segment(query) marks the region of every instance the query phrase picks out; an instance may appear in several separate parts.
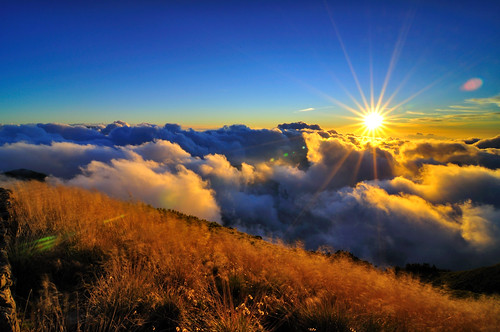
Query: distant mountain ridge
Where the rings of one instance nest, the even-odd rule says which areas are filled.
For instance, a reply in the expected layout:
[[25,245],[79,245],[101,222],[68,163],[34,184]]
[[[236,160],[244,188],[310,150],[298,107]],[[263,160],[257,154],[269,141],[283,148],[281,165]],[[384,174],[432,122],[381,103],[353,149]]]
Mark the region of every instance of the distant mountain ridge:
[[22,168],[20,169],[16,169],[0,173],[8,177],[13,178],[20,180],[30,180],[45,181],[47,175],[43,173],[34,171],[32,170]]

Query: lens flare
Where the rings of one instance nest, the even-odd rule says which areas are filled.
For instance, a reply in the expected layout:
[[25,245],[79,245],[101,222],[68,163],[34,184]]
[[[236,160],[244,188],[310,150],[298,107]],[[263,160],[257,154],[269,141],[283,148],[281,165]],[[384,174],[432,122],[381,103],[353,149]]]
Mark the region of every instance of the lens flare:
[[483,83],[482,79],[478,78],[471,78],[461,86],[461,90],[464,91],[474,91],[480,88],[483,84]]

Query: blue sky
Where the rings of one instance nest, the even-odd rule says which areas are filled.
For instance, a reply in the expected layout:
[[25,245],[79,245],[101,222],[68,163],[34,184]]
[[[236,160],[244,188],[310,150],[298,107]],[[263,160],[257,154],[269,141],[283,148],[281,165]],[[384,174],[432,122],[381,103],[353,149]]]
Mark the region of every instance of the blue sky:
[[[309,1],[197,2],[193,1],[93,2],[17,2],[2,3],[0,22],[2,51],[0,55],[0,123],[60,122],[64,123],[125,121],[134,123],[147,122],[162,124],[172,122],[195,127],[215,127],[226,124],[243,123],[255,127],[272,127],[281,122],[304,121],[338,129],[354,122],[344,117],[353,115],[331,100],[355,106],[341,86],[362,101],[335,30],[336,26],[361,86],[367,96],[370,92],[370,61],[372,61],[375,96],[379,96],[398,37],[401,47],[387,87],[386,99],[410,75],[390,106],[394,106],[426,87],[432,86],[392,112],[401,127],[426,126],[433,132],[432,119],[440,119],[439,128],[450,126],[451,130],[469,131],[477,136],[495,131],[500,123],[496,112],[500,110],[494,98],[500,93],[500,5],[493,1],[455,1],[432,3],[425,1],[364,1],[353,2]],[[474,91],[465,91],[459,88],[471,78],[480,78],[484,84]],[[467,117],[451,106],[469,107]],[[314,108],[307,112],[297,111]]]

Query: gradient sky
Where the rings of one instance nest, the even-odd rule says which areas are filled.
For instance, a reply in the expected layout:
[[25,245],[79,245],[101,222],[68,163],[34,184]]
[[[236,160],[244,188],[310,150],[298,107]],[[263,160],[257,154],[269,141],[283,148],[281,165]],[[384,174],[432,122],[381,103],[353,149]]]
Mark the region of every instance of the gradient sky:
[[345,90],[362,101],[340,41],[340,37],[362,88],[368,99],[370,92],[370,62],[373,68],[374,95],[378,98],[392,59],[393,68],[385,95],[385,100],[400,86],[399,91],[389,106],[395,106],[418,93],[415,97],[391,112],[391,134],[429,133],[451,137],[464,136],[488,137],[500,133],[500,4],[496,1],[351,1],[315,1],[202,1],[150,1],[82,2],[72,1],[2,2],[0,13],[0,123],[58,122],[63,123],[97,123],[121,120],[133,123],[175,123],[196,128],[212,128],[226,124],[243,123],[253,127],[273,127],[281,122],[303,121],[346,132],[354,130],[352,114],[333,100],[355,107]]

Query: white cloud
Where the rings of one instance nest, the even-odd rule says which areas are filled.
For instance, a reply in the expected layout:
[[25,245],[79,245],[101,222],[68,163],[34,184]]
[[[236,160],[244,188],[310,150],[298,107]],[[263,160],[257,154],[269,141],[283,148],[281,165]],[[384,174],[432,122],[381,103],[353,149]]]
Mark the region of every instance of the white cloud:
[[309,108],[307,108],[296,111],[298,112],[308,112],[313,111],[316,109],[311,107]]
[[68,184],[101,191],[115,197],[140,200],[158,207],[174,209],[189,214],[195,215],[201,218],[214,221],[220,221],[220,211],[214,197],[214,193],[200,176],[180,164],[175,173],[165,170],[161,170],[161,165],[153,161],[146,161],[139,157],[133,160],[121,159],[114,159],[108,164],[96,161],[92,162],[85,167],[83,173],[68,181]]

